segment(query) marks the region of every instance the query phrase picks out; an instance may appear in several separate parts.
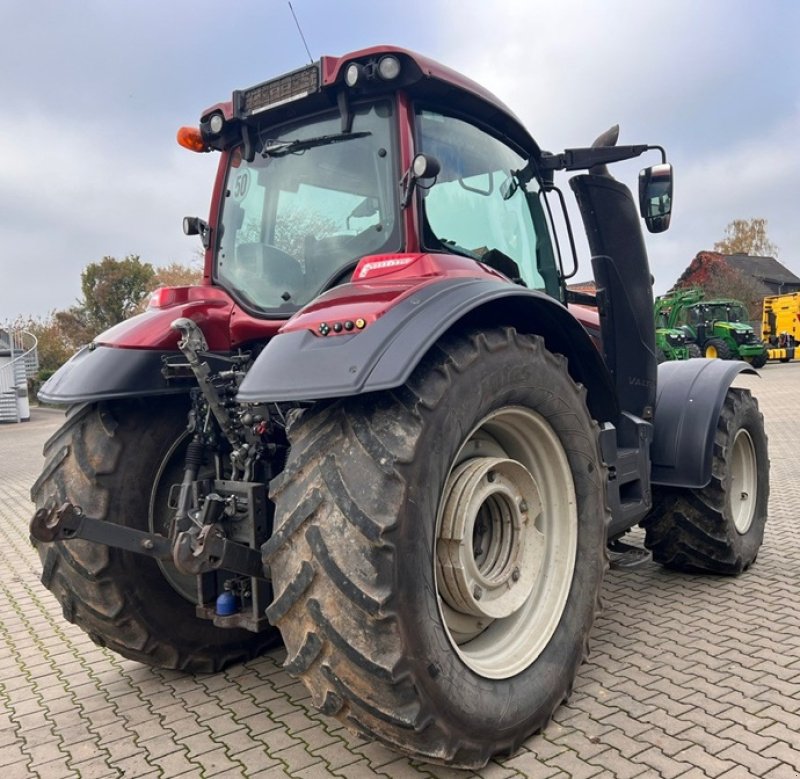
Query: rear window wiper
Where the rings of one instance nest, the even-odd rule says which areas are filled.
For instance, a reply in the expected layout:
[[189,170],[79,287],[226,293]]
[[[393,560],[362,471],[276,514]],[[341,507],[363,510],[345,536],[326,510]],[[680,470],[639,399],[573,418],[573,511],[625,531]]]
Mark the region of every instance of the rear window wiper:
[[278,157],[303,151],[312,148],[358,138],[369,137],[372,133],[368,131],[354,132],[325,135],[307,139],[298,139],[290,141],[281,141],[269,139],[265,141],[261,153],[262,157]]

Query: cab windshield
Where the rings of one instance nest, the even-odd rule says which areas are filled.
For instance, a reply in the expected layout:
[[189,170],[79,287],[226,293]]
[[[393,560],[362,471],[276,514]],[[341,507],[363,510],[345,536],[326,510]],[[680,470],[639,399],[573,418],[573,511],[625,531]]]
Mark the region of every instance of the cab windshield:
[[743,306],[735,304],[717,303],[719,304],[707,304],[705,312],[705,318],[709,321],[723,321],[748,323],[748,316]]
[[332,285],[348,280],[357,262],[365,255],[399,250],[400,246],[395,157],[392,139],[390,103],[382,103],[354,108],[353,124],[349,133],[342,133],[339,113],[260,131],[254,162],[245,161],[239,149],[231,154],[222,208],[220,236],[214,278],[249,308],[278,316],[288,316]]

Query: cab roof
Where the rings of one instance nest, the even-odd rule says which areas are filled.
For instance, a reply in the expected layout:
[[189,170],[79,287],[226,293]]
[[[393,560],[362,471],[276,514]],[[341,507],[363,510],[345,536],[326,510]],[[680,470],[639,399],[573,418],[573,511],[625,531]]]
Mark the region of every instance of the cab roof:
[[[436,109],[453,111],[482,123],[509,140],[528,156],[538,157],[541,152],[536,142],[519,119],[503,102],[487,89],[458,72],[426,56],[407,49],[391,45],[377,45],[338,56],[323,55],[318,62],[234,93],[232,101],[214,105],[202,113],[203,119],[214,112],[221,112],[228,120],[237,115],[242,96],[277,85],[317,68],[319,76],[316,89],[297,95],[293,105],[293,115],[303,112],[303,102],[311,109],[320,102],[320,97],[326,94],[328,104],[335,105],[337,92],[348,89],[343,78],[346,68],[352,62],[363,63],[376,62],[387,55],[394,55],[402,62],[401,76],[396,81],[376,85],[375,91],[388,91],[405,90],[413,97]],[[359,90],[357,94],[367,94],[370,90]],[[276,117],[279,112],[276,103]]]

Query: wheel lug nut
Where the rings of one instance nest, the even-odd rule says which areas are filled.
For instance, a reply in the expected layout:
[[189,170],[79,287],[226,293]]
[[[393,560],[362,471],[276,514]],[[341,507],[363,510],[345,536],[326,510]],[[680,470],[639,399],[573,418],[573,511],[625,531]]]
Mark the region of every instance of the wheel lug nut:
[[514,582],[517,582],[520,578],[521,574],[520,573],[519,568],[515,568],[512,572],[511,577]]
[[528,510],[528,506],[527,502],[523,499],[519,501],[519,511],[522,513],[526,513]]
[[483,592],[483,591],[480,586],[476,586],[473,591],[473,595],[475,599],[476,600],[480,600],[482,596]]
[[494,482],[496,478],[495,473],[491,471],[490,470],[487,474],[487,480],[490,482]]

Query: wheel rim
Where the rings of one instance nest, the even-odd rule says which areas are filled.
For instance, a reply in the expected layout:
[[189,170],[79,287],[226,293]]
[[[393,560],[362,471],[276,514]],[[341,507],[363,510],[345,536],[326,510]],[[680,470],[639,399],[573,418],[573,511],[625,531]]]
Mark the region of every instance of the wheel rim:
[[[160,464],[154,480],[149,503],[148,523],[150,532],[167,535],[174,512],[168,505],[168,496],[171,485],[182,482],[185,459],[185,453],[189,435],[188,432],[183,432],[172,445]],[[195,576],[181,573],[171,561],[156,560],[164,577],[173,589],[191,603],[197,603],[197,580]]]
[[735,436],[733,444],[730,470],[731,476],[730,504],[734,525],[739,534],[745,534],[751,526],[754,517],[757,493],[757,472],[755,448],[750,434],[744,429],[740,429]]
[[712,359],[716,359],[718,356],[717,348],[713,345],[707,345],[706,347],[705,354],[706,358]]
[[449,639],[458,656],[473,671],[487,678],[507,678],[522,672],[540,655],[555,631],[565,607],[574,572],[577,543],[577,504],[570,466],[558,437],[541,415],[521,407],[508,407],[490,414],[470,433],[455,459],[445,486],[437,527],[435,574],[440,614]]

